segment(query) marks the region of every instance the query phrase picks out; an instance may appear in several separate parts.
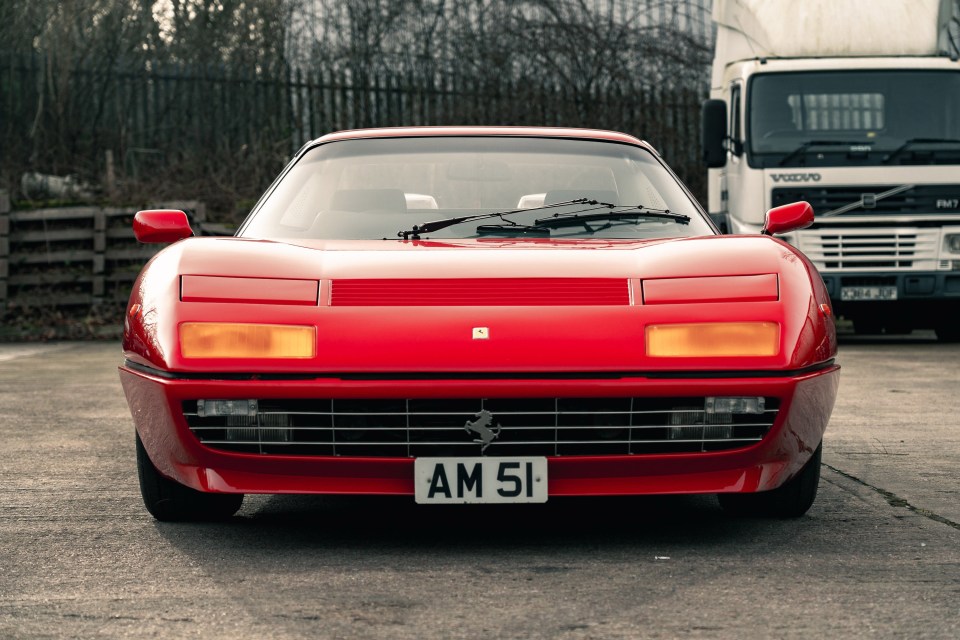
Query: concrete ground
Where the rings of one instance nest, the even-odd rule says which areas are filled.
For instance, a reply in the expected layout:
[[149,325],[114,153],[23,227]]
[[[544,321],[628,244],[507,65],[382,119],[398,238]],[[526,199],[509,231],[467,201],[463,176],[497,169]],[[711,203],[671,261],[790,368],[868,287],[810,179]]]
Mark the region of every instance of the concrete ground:
[[338,499],[315,497],[249,497],[237,517],[224,524],[158,524],[144,510],[137,487],[132,425],[115,370],[121,358],[117,344],[0,345],[0,638],[709,638],[957,638],[960,629],[960,345],[939,345],[923,334],[903,340],[847,340],[841,347],[842,380],[840,395],[826,439],[819,499],[806,517],[793,521],[728,518],[710,497],[563,500],[518,507],[419,507],[404,499]]

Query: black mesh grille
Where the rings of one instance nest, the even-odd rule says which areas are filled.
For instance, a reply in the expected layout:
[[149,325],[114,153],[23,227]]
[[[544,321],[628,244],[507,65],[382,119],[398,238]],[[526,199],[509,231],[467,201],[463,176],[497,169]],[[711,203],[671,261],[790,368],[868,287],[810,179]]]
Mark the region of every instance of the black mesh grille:
[[[779,407],[778,399],[766,398],[762,414],[706,413],[704,397],[670,398],[396,399],[259,400],[256,416],[200,417],[195,400],[182,403],[189,428],[204,445],[221,450],[278,455],[381,457],[544,455],[548,456],[617,455],[725,450],[747,446],[762,439],[774,423]],[[484,426],[497,434],[487,443],[483,441]]]
[[[883,214],[945,214],[960,215],[960,188],[956,185],[917,185],[912,188],[876,201],[869,207],[857,207],[843,214],[844,217]],[[772,207],[802,200],[809,201],[817,216],[860,200],[862,196],[867,195],[868,204],[871,197],[892,189],[900,185],[859,185],[828,187],[812,186],[773,188],[772,192]]]

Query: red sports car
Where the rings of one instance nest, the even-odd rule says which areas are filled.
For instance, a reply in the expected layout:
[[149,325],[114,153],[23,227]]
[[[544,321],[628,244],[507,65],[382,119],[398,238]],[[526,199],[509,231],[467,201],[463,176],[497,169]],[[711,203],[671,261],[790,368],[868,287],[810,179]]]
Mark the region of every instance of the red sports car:
[[146,265],[135,284],[125,319],[121,380],[134,419],[141,491],[148,511],[160,520],[212,519],[234,514],[246,493],[397,494],[425,503],[544,502],[551,496],[716,493],[723,507],[737,513],[801,516],[817,494],[822,439],[837,391],[836,336],[828,297],[817,271],[800,252],[771,235],[802,227],[814,220],[810,206],[801,202],[770,210],[763,236],[723,236],[650,145],[618,132],[551,128],[402,128],[335,132],[304,146],[261,199],[234,237],[195,237],[180,211],[141,211],[133,224],[141,242],[173,242]]

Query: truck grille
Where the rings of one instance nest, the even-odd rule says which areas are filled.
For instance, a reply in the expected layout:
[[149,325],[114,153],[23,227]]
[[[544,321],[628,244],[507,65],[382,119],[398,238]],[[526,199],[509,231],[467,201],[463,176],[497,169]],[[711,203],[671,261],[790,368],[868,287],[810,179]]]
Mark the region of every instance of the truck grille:
[[890,228],[823,228],[809,229],[795,235],[797,246],[821,270],[839,269],[884,270],[936,269],[937,264],[939,233],[937,228],[910,228],[906,229]]
[[[277,455],[376,457],[543,455],[547,456],[618,455],[715,451],[743,447],[760,441],[772,427],[778,412],[779,400],[765,397],[762,414],[707,413],[704,397],[670,398],[623,398],[448,399],[391,399],[257,400],[255,416],[199,416],[197,400],[182,403],[187,425],[202,444],[218,450]],[[498,434],[487,446],[466,426],[486,424]]]
[[[868,215],[889,214],[944,214],[950,216],[960,216],[960,188],[955,185],[918,185],[913,188],[877,201],[871,208],[855,208],[843,214],[845,218]],[[879,194],[894,188],[900,185],[857,185],[855,186],[812,186],[777,188],[772,190],[772,207],[802,200],[809,202],[818,215],[860,200],[864,194]]]
[[797,246],[820,269],[844,269],[881,270],[936,269],[939,234],[937,229],[853,229],[849,228],[837,229],[822,228],[807,230],[796,235]]

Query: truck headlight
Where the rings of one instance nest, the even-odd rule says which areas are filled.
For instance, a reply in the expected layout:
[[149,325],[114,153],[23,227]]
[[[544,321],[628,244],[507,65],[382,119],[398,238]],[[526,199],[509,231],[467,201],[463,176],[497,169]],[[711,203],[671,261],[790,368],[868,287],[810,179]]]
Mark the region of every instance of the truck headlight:
[[956,253],[960,254],[960,234],[949,234],[945,236],[945,244],[948,251],[952,253]]

